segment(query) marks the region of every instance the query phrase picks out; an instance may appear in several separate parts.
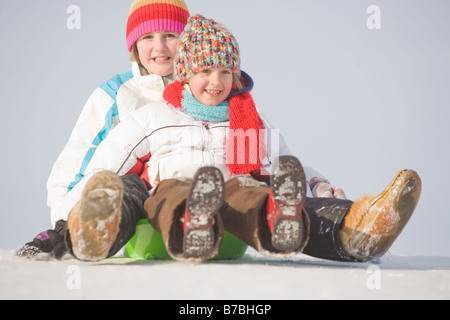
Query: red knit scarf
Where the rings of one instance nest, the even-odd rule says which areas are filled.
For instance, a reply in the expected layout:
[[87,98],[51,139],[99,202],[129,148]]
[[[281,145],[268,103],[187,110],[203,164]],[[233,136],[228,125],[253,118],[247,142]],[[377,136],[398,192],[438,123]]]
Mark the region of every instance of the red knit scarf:
[[[266,156],[265,135],[265,126],[258,113],[253,99],[250,93],[246,92],[231,97],[229,100],[229,118],[230,126],[229,135],[227,141],[227,163],[231,174],[240,174],[249,173],[262,167],[261,160]],[[163,93],[164,99],[177,108],[182,108],[183,91],[186,90],[181,82],[177,81],[167,86]]]

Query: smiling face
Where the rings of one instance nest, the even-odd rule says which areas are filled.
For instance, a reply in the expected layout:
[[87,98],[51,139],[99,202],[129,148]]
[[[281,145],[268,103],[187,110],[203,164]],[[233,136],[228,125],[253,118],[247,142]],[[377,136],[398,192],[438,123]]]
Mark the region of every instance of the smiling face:
[[207,68],[200,71],[190,78],[189,82],[189,86],[194,97],[201,103],[208,106],[216,106],[223,102],[229,95],[231,91],[233,83],[233,73],[231,69],[227,68]]
[[162,76],[167,76],[173,73],[174,69],[174,61],[179,35],[177,32],[158,31],[149,33],[141,37],[136,43],[140,62],[150,74],[156,74]]

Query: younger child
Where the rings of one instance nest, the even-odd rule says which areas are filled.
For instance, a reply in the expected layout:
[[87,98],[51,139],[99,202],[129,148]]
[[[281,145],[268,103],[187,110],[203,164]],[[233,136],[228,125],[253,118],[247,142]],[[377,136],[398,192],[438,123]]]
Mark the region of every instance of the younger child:
[[[214,21],[197,15],[190,18],[180,38],[175,62],[177,80],[164,90],[164,102],[154,103],[141,108],[126,119],[101,143],[86,170],[86,175],[67,196],[59,214],[68,217],[66,240],[68,248],[79,260],[99,260],[115,255],[134,234],[136,222],[147,217],[154,228],[162,235],[167,251],[174,259],[206,260],[216,256],[225,230],[236,236],[263,254],[274,256],[285,256],[303,252],[317,257],[345,261],[365,261],[382,256],[390,247],[412,214],[418,201],[421,187],[420,177],[412,170],[402,170],[378,197],[367,196],[355,202],[333,198],[307,198],[305,173],[299,161],[293,156],[282,156],[271,162],[267,152],[273,148],[264,135],[266,127],[256,110],[252,97],[246,90],[240,90],[240,56],[237,42],[229,31]],[[265,166],[272,172],[269,184],[256,179],[264,164],[274,162],[272,166]],[[152,188],[150,197],[146,188]]]

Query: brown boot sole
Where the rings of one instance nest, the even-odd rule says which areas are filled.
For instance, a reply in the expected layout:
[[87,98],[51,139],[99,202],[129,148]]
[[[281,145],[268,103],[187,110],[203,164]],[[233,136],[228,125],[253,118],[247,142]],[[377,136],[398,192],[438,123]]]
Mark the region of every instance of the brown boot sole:
[[225,190],[223,177],[221,171],[214,167],[203,167],[198,170],[195,176],[186,204],[186,214],[190,217],[187,217],[189,222],[183,239],[183,251],[186,258],[193,260],[206,260],[212,258],[216,253],[216,236],[214,230],[214,218],[219,211],[223,204]]
[[70,214],[68,222],[68,228],[70,232],[73,252],[78,259],[88,261],[97,261],[106,258],[117,236],[121,219],[121,206],[123,195],[123,187],[121,182],[117,175],[109,171],[101,171],[90,178],[83,190],[81,198],[78,204]]
[[408,222],[414,211],[420,198],[421,188],[421,179],[415,171],[409,170],[404,170],[399,172],[396,176],[378,196],[373,197],[367,196],[355,202],[344,221],[344,225],[341,231],[341,238],[344,250],[358,260],[365,261],[381,257],[387,252]]
[[271,177],[271,189],[276,206],[276,210],[274,220],[274,225],[272,233],[272,243],[273,247],[280,251],[287,252],[296,251],[305,247],[309,237],[309,220],[303,215],[303,205],[306,199],[306,187],[307,187],[305,175],[302,165],[297,158],[290,156],[280,156],[279,161],[278,168]]

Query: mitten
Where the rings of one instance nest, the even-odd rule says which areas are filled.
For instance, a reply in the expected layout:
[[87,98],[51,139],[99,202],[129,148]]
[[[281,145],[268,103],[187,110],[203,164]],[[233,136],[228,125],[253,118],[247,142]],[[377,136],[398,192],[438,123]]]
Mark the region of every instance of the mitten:
[[314,178],[310,180],[310,186],[314,197],[332,198],[341,199],[347,199],[343,190],[340,188],[333,186],[326,180],[318,178]]
[[67,251],[66,246],[64,240],[64,235],[66,228],[66,221],[60,220],[55,224],[55,229],[42,232],[37,235],[31,242],[27,243],[15,252],[16,256],[21,257],[28,258],[32,258],[41,253],[49,253],[53,255],[56,259],[60,260],[64,256]]

